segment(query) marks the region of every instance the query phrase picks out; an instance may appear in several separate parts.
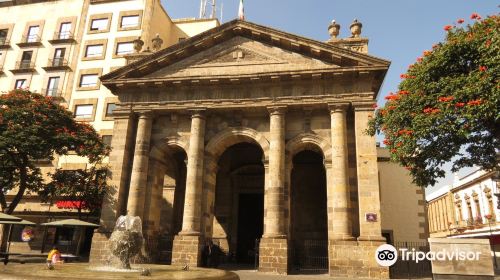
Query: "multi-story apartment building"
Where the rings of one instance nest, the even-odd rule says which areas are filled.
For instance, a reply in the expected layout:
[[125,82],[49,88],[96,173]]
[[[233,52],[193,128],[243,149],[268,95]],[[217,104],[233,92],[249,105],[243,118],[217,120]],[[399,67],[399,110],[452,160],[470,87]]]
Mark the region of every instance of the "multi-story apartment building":
[[[34,92],[58,98],[59,102],[73,112],[76,120],[90,122],[101,135],[106,142],[110,143],[113,126],[112,112],[114,107],[115,98],[108,89],[101,85],[99,77],[126,64],[125,55],[135,52],[133,41],[139,38],[144,42],[143,50],[153,52],[152,39],[158,36],[163,42],[160,48],[165,48],[194,35],[219,25],[218,19],[196,19],[192,18],[172,20],[158,0],[8,0],[0,2],[0,91],[5,92],[17,88],[27,88]],[[45,222],[48,216],[55,218],[68,217],[76,213],[64,206],[42,204],[36,196],[26,195],[14,213],[35,222]],[[72,155],[59,158],[43,167],[44,173],[56,167],[66,169],[85,168],[86,162],[81,158]],[[13,250],[30,250],[38,246],[39,238],[29,245],[20,242],[18,248],[14,245]]]
[[427,202],[430,237],[470,238],[489,238],[496,255],[499,259],[495,262],[500,264],[500,209],[497,208],[498,202],[498,198],[495,194],[499,192],[497,183],[494,171],[488,172],[484,170],[477,170],[462,177],[457,176],[451,186],[444,187],[426,196]]

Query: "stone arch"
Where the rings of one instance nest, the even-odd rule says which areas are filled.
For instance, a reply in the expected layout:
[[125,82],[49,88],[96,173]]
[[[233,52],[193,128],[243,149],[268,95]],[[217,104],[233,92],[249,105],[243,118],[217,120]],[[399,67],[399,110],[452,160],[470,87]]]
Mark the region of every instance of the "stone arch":
[[323,155],[325,162],[331,162],[332,158],[331,145],[329,141],[322,137],[316,134],[308,133],[301,133],[286,143],[286,162],[291,163],[294,155],[304,150],[310,150],[321,153]]
[[218,161],[221,155],[225,152],[227,148],[239,143],[250,143],[258,145],[263,150],[263,159],[264,163],[268,162],[270,146],[269,141],[259,132],[251,128],[243,127],[234,127],[224,129],[211,138],[205,147],[204,170],[202,209],[203,213],[202,228],[206,237],[212,237],[212,226],[214,217],[212,211],[214,209],[215,197],[215,191],[218,169]]
[[226,149],[235,144],[244,142],[249,143],[254,143],[260,146],[263,152],[264,156],[264,160],[268,161],[270,145],[268,140],[259,132],[253,129],[245,127],[235,127],[223,130],[213,137],[212,137],[208,143],[205,147],[205,152],[211,159],[216,160],[219,158]]
[[163,163],[166,155],[168,157],[175,151],[181,150],[187,154],[189,146],[188,141],[178,136],[174,136],[172,137],[167,137],[160,139],[162,140],[157,140],[151,145],[152,147],[150,151],[150,158],[158,160]]

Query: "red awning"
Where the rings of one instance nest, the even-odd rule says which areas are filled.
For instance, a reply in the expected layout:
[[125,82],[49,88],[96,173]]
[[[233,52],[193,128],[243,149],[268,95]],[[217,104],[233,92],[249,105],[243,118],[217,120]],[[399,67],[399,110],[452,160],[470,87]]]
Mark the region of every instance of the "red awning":
[[56,204],[57,207],[61,209],[61,208],[68,209],[73,209],[84,208],[84,204],[86,204],[82,201],[57,201]]

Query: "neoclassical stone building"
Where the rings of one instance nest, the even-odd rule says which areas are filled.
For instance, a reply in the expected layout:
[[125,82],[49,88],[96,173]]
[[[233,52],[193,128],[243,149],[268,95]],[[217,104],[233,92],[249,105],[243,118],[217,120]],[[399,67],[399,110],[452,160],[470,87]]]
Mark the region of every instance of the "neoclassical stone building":
[[166,49],[156,52],[102,77],[102,83],[118,96],[119,104],[114,112],[115,120],[110,161],[112,169],[112,183],[116,188],[109,200],[105,202],[99,231],[94,234],[92,253],[94,260],[100,254],[118,215],[127,213],[142,218],[146,236],[170,235],[173,239],[172,263],[200,264],[201,250],[207,240],[212,240],[238,260],[245,260],[253,248],[256,239],[260,239],[259,252],[259,271],[287,273],[292,265],[290,258],[293,250],[301,250],[304,240],[326,240],[330,274],[336,276],[388,278],[388,269],[377,266],[374,256],[375,249],[387,241],[382,236],[376,140],[365,133],[376,98],[390,63],[367,54],[367,39],[359,38],[360,26],[357,22],[352,25],[353,38],[336,39],[337,31],[332,29],[332,39],[326,43],[315,41],[245,21],[232,21]]

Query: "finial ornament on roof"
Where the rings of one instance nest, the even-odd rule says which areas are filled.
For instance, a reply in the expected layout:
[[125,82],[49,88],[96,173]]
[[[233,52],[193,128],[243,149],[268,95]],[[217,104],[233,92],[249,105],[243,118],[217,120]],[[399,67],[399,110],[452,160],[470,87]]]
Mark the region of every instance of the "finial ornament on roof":
[[350,26],[351,34],[353,35],[350,37],[355,38],[359,38],[362,31],[362,26],[363,26],[361,22],[360,22],[356,19],[355,18],[353,22]]
[[155,37],[155,38],[152,39],[152,47],[154,52],[159,51],[163,43],[163,40],[161,39],[159,34],[157,33]]
[[336,39],[340,32],[340,25],[334,20],[332,20],[332,21],[328,28],[329,33],[331,37],[331,39]]
[[139,53],[141,51],[144,44],[144,41],[141,40],[141,37],[139,37],[133,41],[133,46],[136,53]]

